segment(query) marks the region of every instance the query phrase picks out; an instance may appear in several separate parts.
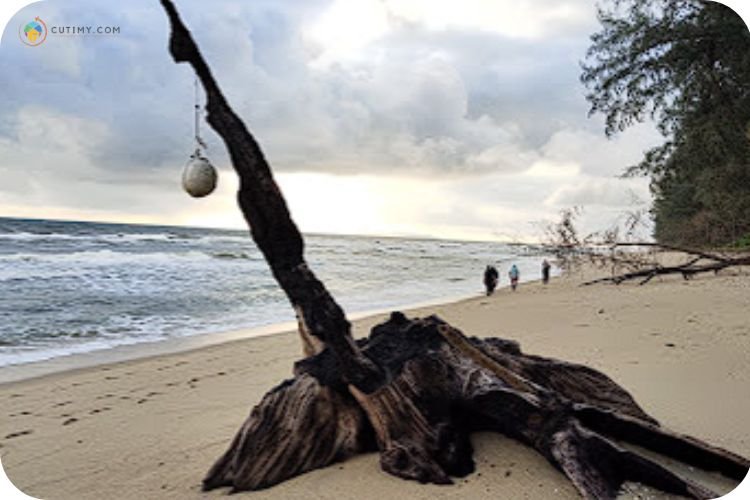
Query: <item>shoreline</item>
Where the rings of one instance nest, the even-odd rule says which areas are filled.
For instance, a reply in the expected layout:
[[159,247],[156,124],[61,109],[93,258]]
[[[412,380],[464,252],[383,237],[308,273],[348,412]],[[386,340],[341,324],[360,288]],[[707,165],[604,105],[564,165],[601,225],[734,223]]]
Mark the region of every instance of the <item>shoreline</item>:
[[[72,371],[125,362],[145,358],[188,352],[214,345],[260,337],[296,333],[298,323],[294,320],[276,322],[265,325],[240,327],[156,340],[129,343],[58,355],[52,355],[50,358],[0,366],[0,387],[6,384]],[[347,318],[353,322],[373,316],[381,316],[392,311],[406,312],[422,308],[445,306],[484,296],[481,286],[477,286],[477,291],[469,294],[451,295],[382,308],[374,308],[347,314]],[[526,285],[541,282],[541,277],[525,279],[521,276],[520,285]],[[553,267],[551,280],[559,279],[562,275],[561,270]],[[495,294],[510,288],[510,284],[506,283],[495,290]]]
[[[0,367],[0,388],[6,385],[49,376],[156,357],[190,352],[212,346],[269,336],[297,334],[297,321],[285,321],[259,326],[254,326],[188,335],[180,337],[106,347],[89,351],[60,355],[48,359],[8,365]],[[443,306],[477,298],[477,294],[446,297],[382,309],[376,309],[352,313],[347,315],[350,321],[364,320],[373,317],[381,317],[393,311],[400,310],[405,312],[422,308]],[[539,280],[530,280],[523,283],[531,283]]]
[[[302,346],[295,331],[235,340],[180,352],[55,373],[0,385],[0,451],[7,476],[25,493],[48,500],[86,500],[113,496],[130,500],[146,498],[188,499],[225,498],[225,489],[202,493],[199,481],[227,446],[252,407],[271,389],[292,375],[293,363],[302,358]],[[500,287],[492,297],[479,295],[448,303],[404,309],[411,317],[436,314],[469,336],[498,337],[518,341],[524,352],[586,365],[601,371],[628,390],[641,407],[670,430],[695,437],[744,456],[750,456],[750,400],[745,396],[750,382],[750,334],[746,311],[750,309],[750,279],[739,271],[713,276],[655,279],[646,286],[631,284],[580,287],[582,273],[555,278],[547,285],[525,281],[516,293]],[[365,454],[302,475],[268,489],[246,494],[252,500],[352,498],[379,500],[385,495],[421,500],[463,498],[580,498],[568,480],[539,454],[517,442],[494,433],[472,434],[476,471],[448,486],[424,485],[390,476],[380,469],[378,453]],[[723,495],[736,487],[736,481],[673,466]],[[351,330],[358,339],[386,316],[382,313],[354,319]]]
[[[296,319],[293,312],[246,233],[242,238],[185,227],[168,231],[128,224],[118,230],[80,221],[65,221],[67,228],[52,220],[27,221],[11,219],[3,226],[10,253],[4,257],[2,311],[6,320],[0,333],[0,383],[80,367],[190,349],[230,339],[281,332],[293,328],[286,323]],[[534,276],[541,256],[538,248],[517,248],[509,244],[481,244],[473,242],[374,237],[374,241],[354,236],[317,235],[309,247],[309,258],[330,278],[340,302],[348,312],[359,311],[370,314],[381,310],[411,308],[426,303],[445,303],[481,292],[480,271],[486,262],[502,262],[511,259],[527,266],[527,276]],[[367,266],[386,266],[377,273]]]

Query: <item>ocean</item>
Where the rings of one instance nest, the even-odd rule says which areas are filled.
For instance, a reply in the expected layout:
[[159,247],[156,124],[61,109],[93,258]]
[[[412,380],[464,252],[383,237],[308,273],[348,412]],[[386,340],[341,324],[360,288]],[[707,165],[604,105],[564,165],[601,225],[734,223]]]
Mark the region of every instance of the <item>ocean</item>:
[[[284,295],[271,276],[270,270],[246,231],[182,227],[0,218],[0,367],[32,362],[115,347],[294,321],[294,315]],[[306,235],[306,258],[310,266],[348,313],[393,309],[419,303],[449,300],[483,293],[482,276],[485,266],[491,262],[500,270],[500,286],[507,284],[507,270],[513,262],[520,267],[522,281],[539,278],[542,255],[537,247],[526,245],[382,237]]]

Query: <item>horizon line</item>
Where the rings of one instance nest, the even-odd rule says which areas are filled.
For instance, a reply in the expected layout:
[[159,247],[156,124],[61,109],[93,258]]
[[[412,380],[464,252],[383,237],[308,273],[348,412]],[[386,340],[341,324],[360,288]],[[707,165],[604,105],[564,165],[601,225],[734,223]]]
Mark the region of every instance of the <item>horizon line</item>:
[[[486,239],[488,240],[453,238],[413,234],[383,234],[361,233],[347,233],[304,231],[300,230],[300,234],[314,236],[355,237],[401,239],[456,242],[479,243],[496,243],[510,245],[530,245],[537,246],[544,245],[540,242],[532,242],[507,239]],[[246,231],[251,242],[252,238],[249,232],[249,228],[244,228],[209,226],[193,225],[166,224],[139,222],[124,222],[101,220],[85,220],[58,218],[47,218],[0,215],[0,219],[32,221],[46,221],[68,223],[84,223],[127,226],[137,226],[215,230],[230,231]]]

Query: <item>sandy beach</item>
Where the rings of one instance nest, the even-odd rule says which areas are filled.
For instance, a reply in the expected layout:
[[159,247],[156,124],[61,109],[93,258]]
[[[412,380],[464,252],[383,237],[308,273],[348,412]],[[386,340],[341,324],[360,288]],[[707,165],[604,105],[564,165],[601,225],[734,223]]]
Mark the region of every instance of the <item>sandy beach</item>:
[[[263,337],[235,340],[190,351],[78,369],[0,385],[0,452],[7,475],[26,494],[45,499],[151,498],[193,498],[222,497],[226,491],[200,492],[200,480],[226,446],[253,406],[267,390],[291,375],[292,365],[302,351],[295,331]],[[602,371],[629,390],[644,409],[673,431],[689,434],[745,456],[750,456],[750,397],[750,281],[747,270],[735,270],[719,276],[699,276],[690,281],[674,278],[655,280],[643,287],[636,284],[577,286],[584,278],[578,273],[555,279],[547,287],[539,283],[524,284],[516,294],[504,288],[491,297],[481,297],[408,311],[415,316],[437,314],[469,335],[502,337],[519,341],[525,352],[587,364]],[[579,498],[575,490],[561,474],[536,453],[498,434],[474,434],[476,472],[450,486],[421,485],[390,476],[380,471],[377,454],[369,454],[304,475],[267,490],[241,495],[251,498],[433,498]],[[704,475],[698,478],[723,494],[735,486],[722,478]],[[355,321],[355,335],[364,336],[383,314]]]

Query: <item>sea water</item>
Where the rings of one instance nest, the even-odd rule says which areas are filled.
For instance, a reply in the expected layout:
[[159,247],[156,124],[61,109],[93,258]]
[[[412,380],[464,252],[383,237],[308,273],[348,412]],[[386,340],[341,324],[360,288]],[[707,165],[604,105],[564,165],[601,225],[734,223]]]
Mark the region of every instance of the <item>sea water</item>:
[[[14,365],[107,348],[293,321],[293,311],[247,231],[199,228],[0,218],[0,366]],[[487,264],[493,264],[500,270],[501,286],[507,282],[507,270],[513,262],[520,267],[522,280],[538,279],[542,257],[538,247],[497,243],[354,236],[306,235],[306,258],[310,266],[348,313],[396,308],[417,303],[482,294],[482,274]]]

